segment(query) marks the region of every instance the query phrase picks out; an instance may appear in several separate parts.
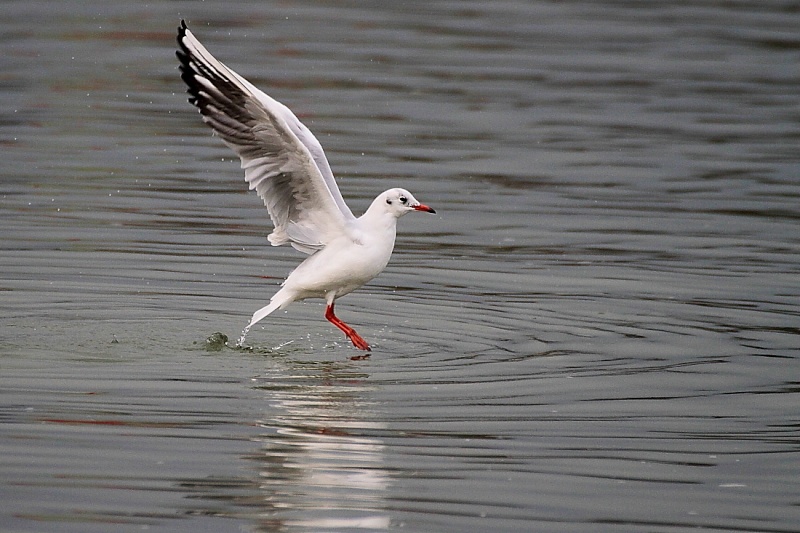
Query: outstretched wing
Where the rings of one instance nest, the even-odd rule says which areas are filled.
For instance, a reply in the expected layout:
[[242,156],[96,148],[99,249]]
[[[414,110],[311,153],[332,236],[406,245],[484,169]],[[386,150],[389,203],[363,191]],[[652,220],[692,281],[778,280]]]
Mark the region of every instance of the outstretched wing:
[[181,20],[178,37],[181,77],[187,85],[191,103],[198,107],[203,119],[240,157],[246,180],[264,201],[274,225],[269,241],[276,246],[289,242],[300,251],[310,254],[322,248],[332,239],[346,232],[354,216],[343,200],[320,143],[287,107],[268,96],[210,54]]

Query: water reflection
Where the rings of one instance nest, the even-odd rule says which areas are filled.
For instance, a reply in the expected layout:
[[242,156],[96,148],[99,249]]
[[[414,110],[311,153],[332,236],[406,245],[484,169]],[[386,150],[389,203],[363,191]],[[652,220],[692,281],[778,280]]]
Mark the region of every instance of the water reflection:
[[305,531],[328,531],[336,529],[380,530],[389,528],[390,518],[385,509],[384,498],[389,487],[388,473],[385,469],[384,444],[375,434],[385,429],[385,424],[379,421],[373,404],[364,397],[371,388],[367,383],[368,376],[357,372],[353,367],[338,362],[297,366],[291,376],[276,374],[256,379],[256,388],[265,392],[268,410],[258,424],[267,431],[255,440],[263,444],[262,449],[250,457],[257,464],[259,491],[263,500],[263,508],[255,518],[259,530],[270,531],[299,528]]

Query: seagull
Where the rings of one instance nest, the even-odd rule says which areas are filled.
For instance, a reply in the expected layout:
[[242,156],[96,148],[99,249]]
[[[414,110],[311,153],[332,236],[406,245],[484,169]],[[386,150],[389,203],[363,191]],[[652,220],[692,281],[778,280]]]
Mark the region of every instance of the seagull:
[[321,145],[308,128],[285,106],[258,89],[209,53],[182,20],[177,37],[181,77],[188,87],[189,101],[198,108],[203,120],[239,157],[250,190],[255,190],[264,202],[274,227],[267,240],[274,246],[288,244],[308,256],[286,279],[267,305],[256,311],[237,342],[237,347],[242,347],[248,331],[257,323],[278,309],[283,309],[293,302],[311,298],[323,298],[326,303],[325,318],[341,330],[356,348],[370,352],[370,345],[352,328],[334,314],[335,300],[357,289],[378,275],[386,266],[394,248],[397,219],[412,211],[435,213],[434,209],[417,201],[411,193],[401,188],[392,188],[377,196],[363,215],[356,218],[343,199]]

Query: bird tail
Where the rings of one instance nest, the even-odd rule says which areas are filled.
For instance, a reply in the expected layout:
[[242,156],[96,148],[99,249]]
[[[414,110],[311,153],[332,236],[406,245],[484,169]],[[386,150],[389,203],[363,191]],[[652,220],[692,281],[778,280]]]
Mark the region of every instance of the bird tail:
[[244,329],[236,345],[239,348],[243,347],[245,339],[250,329],[258,322],[269,315],[276,310],[284,307],[291,303],[295,299],[293,293],[285,293],[282,289],[271,298],[270,304],[260,309],[254,313],[249,323]]
[[248,330],[254,325],[269,315],[276,310],[284,307],[294,300],[288,294],[282,294],[284,291],[280,291],[271,298],[270,304],[256,311],[253,315],[247,327]]
[[279,307],[279,303],[273,301],[268,305],[260,309],[254,313],[247,327],[249,329],[258,322],[269,315]]

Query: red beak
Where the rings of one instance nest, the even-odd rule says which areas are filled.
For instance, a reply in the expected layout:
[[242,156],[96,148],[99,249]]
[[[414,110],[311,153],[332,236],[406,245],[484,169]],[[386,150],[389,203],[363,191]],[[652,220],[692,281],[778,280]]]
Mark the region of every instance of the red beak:
[[412,208],[418,211],[422,211],[434,214],[437,212],[432,208],[428,206],[423,204],[420,204],[415,206]]

